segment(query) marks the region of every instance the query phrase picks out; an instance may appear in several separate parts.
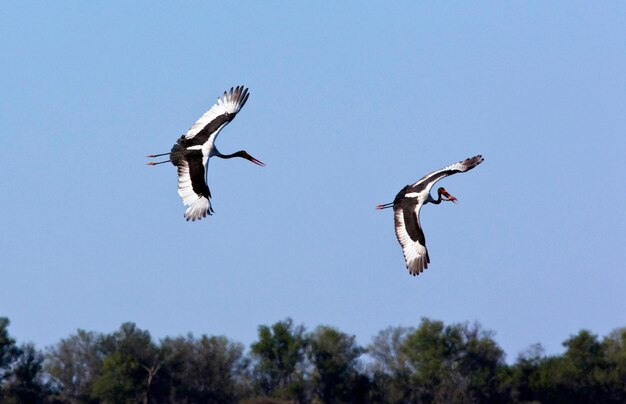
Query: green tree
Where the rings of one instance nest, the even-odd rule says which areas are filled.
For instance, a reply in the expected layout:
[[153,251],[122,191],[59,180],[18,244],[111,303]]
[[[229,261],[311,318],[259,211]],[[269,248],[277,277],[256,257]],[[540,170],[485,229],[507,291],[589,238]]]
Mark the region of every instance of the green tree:
[[243,348],[241,344],[231,342],[226,337],[204,336],[197,340],[190,335],[185,338],[167,338],[160,343],[165,357],[164,364],[165,370],[169,375],[171,387],[170,398],[177,403],[225,403],[236,402],[238,398],[237,384],[240,377],[246,368],[247,364],[243,357]]
[[9,336],[8,329],[10,322],[8,318],[4,317],[0,317],[0,387],[11,365],[16,359],[20,352],[19,348],[16,345],[16,341]]
[[306,398],[305,373],[305,354],[307,343],[304,333],[304,326],[294,326],[293,321],[289,318],[284,321],[277,322],[270,327],[263,325],[258,328],[259,340],[251,345],[251,354],[256,362],[254,369],[254,377],[262,394],[283,398],[293,398],[302,401]]
[[118,352],[107,355],[103,362],[102,373],[95,381],[92,394],[96,398],[106,403],[135,403],[143,401],[144,391],[144,387],[142,383],[144,375],[142,370],[138,362],[132,358],[125,356]]
[[163,383],[159,383],[159,374],[163,361],[161,352],[153,342],[148,331],[139,330],[134,323],[124,323],[117,332],[102,338],[99,344],[104,354],[101,373],[94,381],[92,392],[92,396],[106,403],[134,403],[141,402],[145,403],[158,402],[165,393]]
[[319,326],[313,333],[308,336],[309,344],[308,356],[313,366],[312,379],[317,396],[325,403],[346,402],[365,402],[367,394],[368,382],[367,378],[359,373],[358,367],[359,365],[358,358],[366,351],[355,343],[355,337],[341,332],[334,328],[326,326]]
[[484,329],[477,323],[470,326],[466,325],[461,326],[463,342],[458,365],[458,371],[467,382],[467,390],[473,401],[494,403],[503,402],[509,402],[510,398],[507,389],[501,388],[501,379],[506,375],[505,354],[493,339],[493,332]]
[[103,337],[98,334],[78,329],[76,334],[62,340],[47,351],[45,369],[52,378],[58,398],[63,402],[70,403],[88,403],[94,401],[91,397],[92,387],[95,378],[99,377],[102,367],[104,354],[101,349],[99,342]]
[[586,330],[581,330],[579,334],[565,341],[564,345],[567,349],[564,355],[563,362],[562,376],[565,388],[570,391],[572,399],[586,397],[586,402],[594,401],[599,402],[605,398],[603,396],[607,364],[605,360],[604,347],[598,340],[597,336],[592,334]]
[[405,402],[426,403],[507,402],[507,392],[501,389],[500,378],[506,367],[503,352],[492,339],[491,333],[482,329],[479,325],[455,324],[446,326],[443,322],[423,318],[417,329],[388,329],[378,335],[370,347],[370,354],[375,362],[370,368],[374,383],[373,394],[377,399],[389,402]]
[[605,337],[602,343],[608,367],[607,376],[607,381],[611,388],[608,393],[610,402],[626,402],[626,328],[621,328],[613,331]]
[[543,347],[538,343],[530,346],[527,350],[519,354],[515,364],[510,369],[510,377],[509,384],[512,390],[511,397],[517,402],[534,402],[539,400],[539,391],[541,384],[539,371],[546,359]]
[[597,336],[586,330],[581,330],[578,334],[567,339],[563,344],[567,349],[562,356],[547,358],[540,366],[536,392],[539,400],[560,403],[624,403],[626,395],[623,389],[613,383],[616,371],[616,362],[612,363],[610,358],[619,358],[619,354],[614,357],[615,351],[610,352],[609,347],[615,348],[607,339],[603,344],[599,341]]
[[410,381],[411,370],[408,364],[408,359],[402,348],[405,343],[407,335],[413,333],[416,329],[404,327],[389,327],[379,332],[373,339],[372,342],[368,347],[367,351],[372,360],[368,367],[368,372],[372,381],[371,394],[372,401],[378,402],[395,403],[408,402],[411,395]]
[[43,354],[37,350],[33,344],[29,343],[22,346],[19,350],[19,354],[12,366],[13,368],[9,375],[5,388],[6,394],[2,402],[7,403],[42,403],[49,393],[47,387],[43,381]]
[[6,391],[6,384],[12,367],[20,354],[20,349],[17,347],[15,339],[11,338],[8,332],[8,327],[10,323],[9,319],[5,317],[0,317],[0,402],[3,402],[7,400]]
[[411,401],[420,402],[431,402],[436,403],[455,402],[460,403],[469,402],[470,398],[467,392],[467,381],[463,379],[456,369],[462,349],[463,339],[461,328],[457,325],[451,326],[446,326],[440,321],[434,321],[423,318],[421,324],[412,334],[408,335],[401,349],[406,356],[411,373],[410,382],[412,389]]

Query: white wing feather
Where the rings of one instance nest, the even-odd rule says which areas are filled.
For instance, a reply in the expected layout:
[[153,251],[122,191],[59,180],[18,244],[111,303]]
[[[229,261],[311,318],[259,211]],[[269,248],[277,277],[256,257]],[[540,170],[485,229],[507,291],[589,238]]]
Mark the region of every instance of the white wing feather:
[[[425,188],[425,192],[429,193],[432,187],[437,181],[457,172],[465,172],[470,170],[480,164],[484,160],[480,154],[471,158],[466,159],[449,165],[443,168],[434,171],[426,175],[409,186],[414,187],[421,183],[428,183]],[[452,173],[441,176],[435,180],[431,181],[433,177],[435,177],[439,174],[446,171],[453,171]],[[429,183],[427,182],[432,181]]]
[[247,89],[242,88],[238,91],[232,88],[227,92],[225,91],[222,98],[218,98],[216,103],[196,121],[188,131],[185,136],[186,140],[192,138],[196,135],[215,118],[226,113],[238,113],[247,99]]
[[193,189],[187,161],[181,160],[178,166],[178,195],[182,198],[184,205],[188,206],[185,212],[184,217],[188,220],[199,220],[207,215],[211,208],[210,200],[202,195],[198,195]]
[[[412,240],[406,230],[403,211],[402,209],[395,209],[394,211],[395,229],[397,238],[402,248],[406,266],[411,275],[416,275],[422,272],[428,265],[428,256],[426,247],[417,242]],[[416,211],[416,215],[419,219],[419,210],[422,205],[417,205],[415,209]]]

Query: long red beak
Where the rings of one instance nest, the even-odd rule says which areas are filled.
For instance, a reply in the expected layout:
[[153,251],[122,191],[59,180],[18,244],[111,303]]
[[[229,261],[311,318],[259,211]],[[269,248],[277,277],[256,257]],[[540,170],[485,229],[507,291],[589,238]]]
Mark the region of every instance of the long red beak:
[[266,164],[257,159],[251,156],[249,156],[248,160],[260,166],[264,167],[265,165]]
[[450,201],[451,201],[456,204],[457,202],[457,198],[450,194],[444,189],[443,191],[442,189],[442,195],[448,199],[445,200]]

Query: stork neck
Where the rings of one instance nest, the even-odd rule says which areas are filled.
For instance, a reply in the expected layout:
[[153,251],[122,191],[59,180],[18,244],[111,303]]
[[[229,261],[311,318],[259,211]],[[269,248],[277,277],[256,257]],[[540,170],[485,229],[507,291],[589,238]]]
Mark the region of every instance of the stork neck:
[[240,157],[243,158],[244,156],[244,151],[242,150],[236,152],[231,154],[224,154],[222,153],[214,146],[212,150],[212,156],[215,156],[224,159],[228,159],[236,157]]
[[427,203],[429,202],[433,204],[440,204],[442,201],[442,196],[441,192],[438,191],[438,198],[435,200],[429,193],[429,199],[428,197]]
[[236,157],[239,157],[244,158],[243,154],[244,152],[245,151],[241,150],[234,153],[225,155],[218,152],[220,154],[215,154],[219,157],[223,159],[228,159]]
[[214,156],[221,157],[219,158],[224,158],[224,155],[219,151],[215,145],[214,145],[212,149],[211,150],[211,157]]

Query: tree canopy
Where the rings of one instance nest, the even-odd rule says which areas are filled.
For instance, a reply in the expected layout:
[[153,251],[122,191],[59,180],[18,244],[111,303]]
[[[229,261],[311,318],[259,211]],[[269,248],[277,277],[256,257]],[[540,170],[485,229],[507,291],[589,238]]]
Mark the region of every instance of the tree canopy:
[[118,330],[105,334],[79,330],[51,347],[39,351],[32,343],[18,344],[9,334],[9,319],[0,316],[0,403],[275,403],[369,403],[621,403],[626,402],[626,328],[619,328],[602,338],[585,329],[563,340],[563,354],[547,356],[540,344],[531,345],[510,365],[506,363],[504,353],[493,338],[493,333],[477,324],[459,323],[449,324],[425,318],[415,327],[390,327],[380,331],[367,347],[360,346],[354,336],[327,325],[321,325],[309,332],[289,319],[258,327],[258,338],[246,351],[244,346],[223,336],[177,336],[155,341],[148,332],[131,323],[123,323]]

